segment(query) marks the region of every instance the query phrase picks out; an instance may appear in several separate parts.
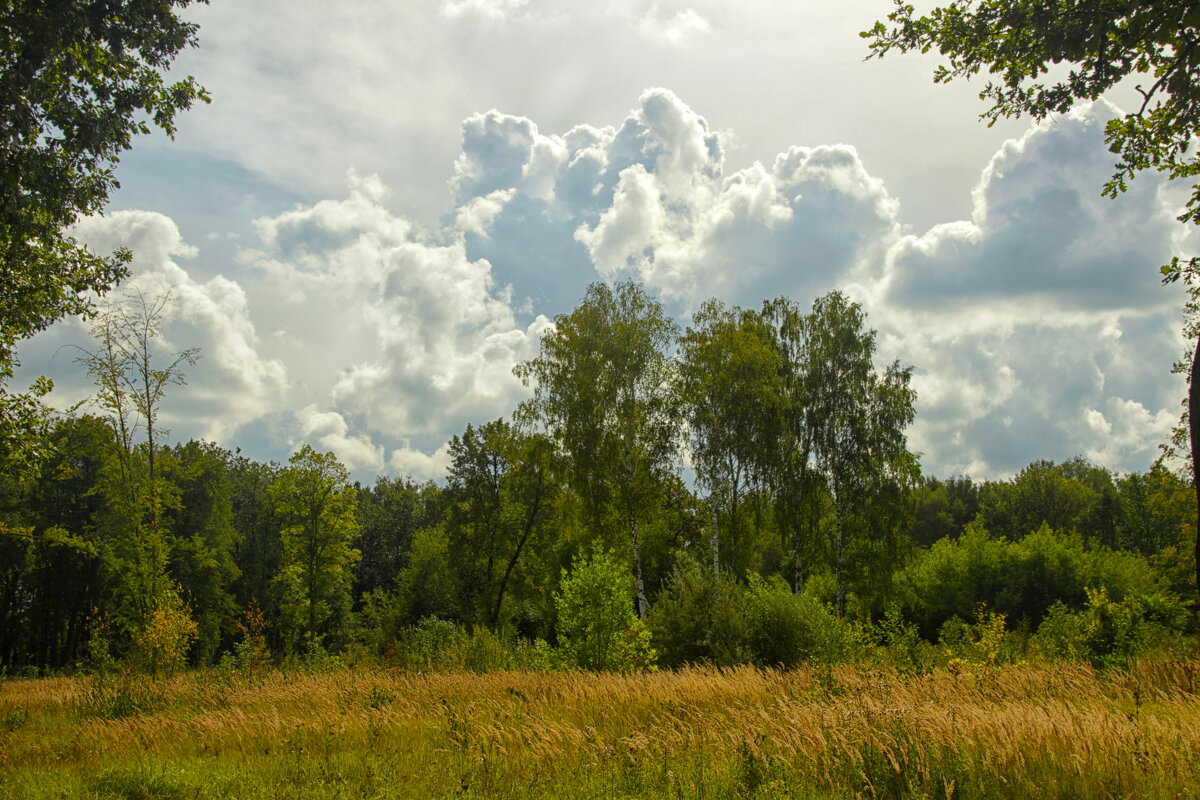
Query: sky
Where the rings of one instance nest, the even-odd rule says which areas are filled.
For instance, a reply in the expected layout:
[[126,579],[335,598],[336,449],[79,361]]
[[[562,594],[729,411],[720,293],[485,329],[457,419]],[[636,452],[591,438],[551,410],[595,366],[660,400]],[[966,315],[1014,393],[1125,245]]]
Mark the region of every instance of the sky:
[[[1180,289],[1159,286],[1158,265],[1197,248],[1194,233],[1176,221],[1184,195],[1155,174],[1140,175],[1115,201],[1099,195],[1115,160],[1103,144],[1103,124],[1132,102],[1132,89],[1035,126],[1027,120],[981,123],[980,83],[933,84],[934,56],[896,55],[870,62],[860,32],[890,11],[888,0],[695,2],[535,0],[369,0],[217,2],[185,12],[199,27],[199,46],[179,56],[172,74],[195,76],[214,100],[180,115],[174,142],[159,134],[138,138],[117,169],[121,184],[104,215],[80,221],[75,235],[100,252],[127,245],[135,255],[125,291],[173,292],[162,352],[199,346],[202,358],[162,403],[162,420],[177,442],[200,436],[257,459],[283,461],[304,443],[335,453],[363,483],[380,474],[442,479],[451,435],[510,413],[529,392],[512,374],[513,365],[537,355],[541,335],[577,305],[591,281],[640,280],[685,327],[691,312],[710,296],[749,308],[784,294],[804,306],[835,288],[861,303],[878,335],[878,361],[913,365],[918,412],[908,438],[927,475],[1006,479],[1034,460],[1083,457],[1118,472],[1147,470],[1178,417],[1185,384],[1170,369],[1182,353]],[[64,409],[93,391],[70,346],[88,346],[87,325],[68,319],[23,344],[21,379],[47,374]]]

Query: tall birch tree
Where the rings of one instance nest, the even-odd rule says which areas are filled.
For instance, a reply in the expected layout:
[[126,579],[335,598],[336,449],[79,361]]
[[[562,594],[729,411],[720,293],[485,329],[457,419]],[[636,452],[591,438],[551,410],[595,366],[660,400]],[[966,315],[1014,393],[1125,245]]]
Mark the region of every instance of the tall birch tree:
[[572,482],[583,499],[594,535],[603,536],[607,507],[612,507],[628,532],[631,558],[637,589],[637,612],[642,619],[648,611],[640,554],[639,525],[644,519],[654,486],[673,466],[678,449],[679,427],[673,375],[674,363],[669,354],[677,335],[677,327],[659,303],[634,282],[624,282],[614,288],[600,282],[590,285],[582,303],[571,314],[557,316],[554,329],[543,334],[539,356],[515,367],[515,373],[535,395],[521,407],[520,417],[542,423],[568,457]]

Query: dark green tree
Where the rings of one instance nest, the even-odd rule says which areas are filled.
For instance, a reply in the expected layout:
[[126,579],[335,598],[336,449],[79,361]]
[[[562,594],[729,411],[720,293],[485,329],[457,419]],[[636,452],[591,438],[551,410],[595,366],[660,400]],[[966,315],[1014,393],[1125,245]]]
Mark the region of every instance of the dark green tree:
[[362,555],[355,573],[354,597],[359,598],[376,590],[391,587],[400,569],[406,564],[415,532],[439,521],[440,505],[438,501],[440,490],[432,483],[422,485],[403,477],[380,476],[372,487],[358,489],[358,516],[360,531],[356,545]]
[[[169,292],[149,300],[140,292],[134,292],[100,312],[92,322],[93,349],[79,348],[81,355],[76,359],[94,380],[97,392],[91,402],[104,412],[116,440],[96,488],[106,499],[105,523],[112,533],[111,572],[119,578],[119,622],[132,632],[141,629],[161,603],[175,604],[176,588],[167,571],[171,551],[170,530],[163,511],[178,507],[178,487],[165,479],[158,468],[160,438],[167,433],[156,424],[167,386],[187,384],[183,368],[196,362],[199,348],[164,354],[160,329],[172,299]],[[143,432],[146,440],[138,442],[138,430]]]
[[808,371],[813,460],[831,495],[834,525],[829,537],[836,575],[836,607],[840,617],[844,609],[843,570],[847,536],[846,522],[853,511],[884,495],[896,485],[907,485],[914,463],[907,449],[905,430],[914,418],[915,392],[910,388],[911,370],[894,362],[880,375],[874,367],[875,332],[867,328],[861,307],[836,291],[815,300],[811,320]]
[[792,587],[797,594],[801,591],[805,575],[805,557],[813,554],[824,499],[829,494],[822,475],[813,465],[813,449],[816,424],[811,348],[816,340],[811,336],[812,318],[794,301],[784,296],[763,303],[762,318],[769,328],[776,353],[778,396],[772,405],[768,423],[770,448],[764,453],[769,465],[766,470],[767,482],[772,494],[776,523],[785,542],[791,542],[791,559]]
[[232,555],[238,574],[232,587],[239,609],[259,608],[267,624],[267,644],[277,652],[283,647],[281,617],[277,595],[272,587],[283,560],[282,530],[283,522],[269,490],[277,478],[280,468],[276,463],[260,463],[236,452],[229,456],[227,467],[230,480],[231,505],[233,525],[237,534]]
[[239,573],[233,556],[239,538],[233,523],[232,482],[228,467],[229,453],[211,442],[193,440],[172,449],[161,461],[166,479],[174,485],[178,494],[178,505],[168,511],[172,543],[170,572],[199,629],[194,649],[199,663],[211,663],[219,648],[230,643],[236,630],[238,607],[231,587]]
[[37,453],[36,438],[28,428],[42,418],[37,398],[50,389],[45,380],[23,395],[4,388],[16,365],[15,344],[65,316],[90,312],[92,294],[103,294],[125,275],[130,254],[123,249],[109,255],[93,253],[70,236],[67,230],[82,216],[101,212],[116,182],[114,168],[121,153],[130,147],[134,134],[148,133],[154,125],[172,136],[176,114],[207,94],[191,77],[169,84],[163,76],[180,50],[195,45],[197,26],[178,15],[194,0],[109,0],[105,2],[77,2],[73,0],[16,0],[0,4],[0,390],[0,459],[27,465]]
[[35,481],[24,484],[7,475],[0,482],[0,664],[9,667],[28,665],[56,669],[72,666],[82,658],[94,612],[111,610],[110,592],[112,581],[105,556],[111,544],[101,523],[105,501],[95,490],[113,445],[111,429],[99,418],[85,415],[58,420],[51,434],[50,450]]

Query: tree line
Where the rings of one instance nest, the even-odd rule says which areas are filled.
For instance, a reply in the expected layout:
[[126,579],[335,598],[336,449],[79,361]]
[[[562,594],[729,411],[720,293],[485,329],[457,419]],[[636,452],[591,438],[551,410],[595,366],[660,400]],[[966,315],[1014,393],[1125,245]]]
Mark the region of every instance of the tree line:
[[[932,641],[987,606],[1029,630],[1098,601],[1089,593],[1103,586],[1116,601],[1183,625],[1163,609],[1179,608],[1193,572],[1195,501],[1190,485],[1162,465],[1121,477],[1079,458],[1060,463],[1037,461],[1007,482],[923,476],[904,435],[915,414],[911,368],[896,362],[877,368],[875,336],[861,307],[837,291],[818,298],[809,310],[784,297],[750,310],[707,301],[682,331],[640,284],[591,285],[581,303],[543,335],[539,355],[515,369],[532,394],[509,418],[468,426],[449,443],[450,464],[442,484],[383,476],[367,487],[353,482],[336,457],[304,445],[284,464],[260,462],[207,441],[167,444],[157,411],[169,387],[182,385],[198,351],[162,352],[158,327],[169,299],[132,295],[93,321],[93,342],[78,358],[97,386],[91,411],[58,418],[38,469],[0,478],[0,667],[59,670],[123,660],[151,669],[170,664],[212,664],[228,654],[281,658],[350,651],[386,658],[411,629],[439,621],[574,653],[576,663],[604,666],[611,648],[636,661],[656,649],[663,663],[781,659],[779,648],[798,627],[896,618]],[[599,624],[614,628],[612,637],[596,639]]]

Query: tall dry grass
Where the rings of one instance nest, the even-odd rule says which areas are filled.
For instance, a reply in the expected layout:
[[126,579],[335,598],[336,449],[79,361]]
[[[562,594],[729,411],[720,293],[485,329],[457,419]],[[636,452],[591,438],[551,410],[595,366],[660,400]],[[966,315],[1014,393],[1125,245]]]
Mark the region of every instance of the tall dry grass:
[[[62,678],[0,683],[0,721],[23,709],[24,721],[0,732],[0,797],[61,796],[48,790],[82,791],[90,796],[603,797],[1196,797],[1200,786],[1200,661],[1159,658],[1138,661],[1126,672],[1104,674],[1079,664],[1025,665],[956,673],[939,670],[915,678],[879,667],[859,665],[779,671],[747,667],[616,674],[515,672],[421,674],[362,668],[312,675],[279,672],[222,678],[198,672],[125,688],[140,692],[134,710],[115,718],[89,678]],[[171,777],[175,767],[217,775],[217,781]],[[339,793],[320,793],[327,778]]]

